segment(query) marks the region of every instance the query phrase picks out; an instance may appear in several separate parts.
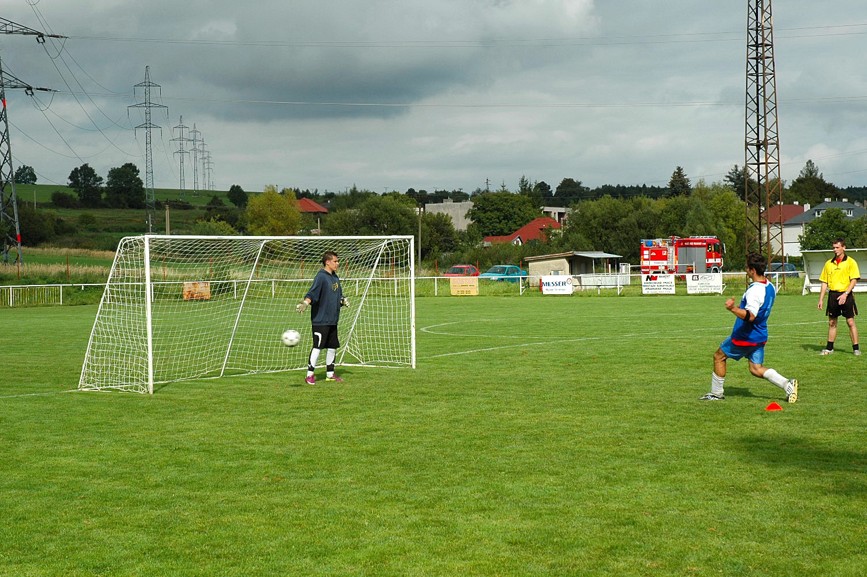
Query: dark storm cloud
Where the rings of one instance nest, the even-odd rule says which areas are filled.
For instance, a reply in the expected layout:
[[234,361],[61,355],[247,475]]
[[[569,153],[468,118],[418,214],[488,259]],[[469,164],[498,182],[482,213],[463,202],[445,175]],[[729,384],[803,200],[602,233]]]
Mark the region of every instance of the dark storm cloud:
[[[45,51],[30,38],[0,37],[0,59],[22,79],[59,90],[45,112],[19,93],[10,96],[16,157],[50,180],[63,183],[72,168],[88,161],[102,174],[128,160],[142,164],[143,133],[131,129],[143,121],[139,110],[126,108],[142,101],[143,92],[134,89],[149,65],[155,101],[168,107],[153,114],[162,131],[155,138],[155,179],[161,186],[177,186],[176,124],[196,125],[210,146],[220,189],[237,182],[251,191],[270,183],[338,191],[354,184],[374,190],[439,187],[472,190],[490,181],[514,188],[521,175],[556,186],[563,177],[575,178],[589,185],[665,183],[675,166],[683,166],[692,179],[720,180],[732,165],[743,163],[746,3],[675,0],[662,4],[637,1],[595,2],[591,0],[442,0],[434,3],[411,0],[268,0],[251,3],[206,0],[82,0],[77,2],[9,0],[0,16],[36,28],[68,35],[58,59],[59,44],[48,43]],[[784,179],[792,179],[810,157],[832,181],[843,186],[867,180],[867,138],[862,135],[867,84],[861,61],[867,30],[867,5],[850,0],[831,5],[797,0],[774,5],[777,75]]]

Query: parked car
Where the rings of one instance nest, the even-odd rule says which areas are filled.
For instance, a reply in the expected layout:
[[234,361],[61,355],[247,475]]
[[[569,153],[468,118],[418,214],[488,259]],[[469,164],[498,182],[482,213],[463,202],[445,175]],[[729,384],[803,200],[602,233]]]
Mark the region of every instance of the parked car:
[[772,262],[767,272],[769,276],[798,276],[799,272],[793,263],[786,263]]
[[448,277],[479,276],[480,272],[476,266],[465,264],[460,264],[450,267],[445,273],[444,271],[443,276]]
[[479,276],[481,278],[498,281],[517,282],[522,278],[526,278],[528,276],[528,272],[515,265],[495,265]]

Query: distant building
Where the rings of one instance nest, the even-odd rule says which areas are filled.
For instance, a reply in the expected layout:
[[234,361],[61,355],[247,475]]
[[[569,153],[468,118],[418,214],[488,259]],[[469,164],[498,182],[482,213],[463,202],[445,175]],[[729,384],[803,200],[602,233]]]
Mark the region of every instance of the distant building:
[[301,213],[314,215],[316,219],[316,229],[310,232],[314,234],[320,234],[321,228],[321,216],[328,213],[328,209],[308,198],[301,198],[297,200],[297,205]]
[[847,218],[856,219],[867,214],[867,209],[851,203],[845,198],[840,201],[833,201],[827,199],[822,203],[811,209],[809,205],[805,205],[805,210],[783,222],[783,241],[786,256],[801,256],[801,249],[798,237],[804,234],[806,225],[823,214],[827,209],[840,209]]
[[562,225],[563,225],[568,215],[569,209],[565,207],[550,206],[542,207],[542,213],[547,216],[555,220]]
[[[780,248],[777,238],[780,233],[780,222],[785,223],[789,220],[804,213],[810,209],[810,204],[801,205],[797,202],[792,204],[778,204],[765,211],[762,216],[764,220],[770,223],[770,231],[772,238],[772,250],[776,253]],[[800,246],[798,239],[798,233],[791,229],[787,229],[784,225],[783,230],[782,237],[785,256],[795,256],[799,255]]]
[[441,203],[432,203],[424,205],[424,212],[431,214],[445,214],[451,217],[455,230],[466,231],[468,226],[472,221],[467,218],[466,214],[473,206],[473,202],[469,201],[459,202],[454,202],[450,199],[446,199]]
[[525,244],[530,241],[539,240],[545,241],[551,230],[559,230],[561,227],[560,223],[550,217],[545,216],[537,218],[520,228],[516,231],[509,235],[495,236],[488,236],[483,239],[484,246],[489,246],[493,244],[501,244],[508,243],[520,246]]

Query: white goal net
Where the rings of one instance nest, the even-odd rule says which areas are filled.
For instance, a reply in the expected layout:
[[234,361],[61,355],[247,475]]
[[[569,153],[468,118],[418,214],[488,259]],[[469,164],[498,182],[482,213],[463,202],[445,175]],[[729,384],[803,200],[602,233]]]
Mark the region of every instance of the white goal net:
[[[341,311],[339,331],[341,343],[336,363],[345,366],[415,367],[415,333],[413,236],[367,237],[273,237],[144,235],[124,238],[120,242],[90,336],[78,387],[82,390],[119,389],[153,394],[154,385],[185,380],[306,369],[311,343],[310,316],[296,314],[295,307],[309,289],[325,251],[335,251],[341,260],[338,274],[351,306]],[[289,348],[280,343],[284,329],[296,328],[303,337],[299,346]]]

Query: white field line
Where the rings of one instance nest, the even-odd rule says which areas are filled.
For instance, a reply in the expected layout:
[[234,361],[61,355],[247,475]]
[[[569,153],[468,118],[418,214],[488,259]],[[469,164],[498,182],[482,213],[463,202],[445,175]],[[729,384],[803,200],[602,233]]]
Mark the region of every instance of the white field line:
[[71,390],[54,391],[50,392],[32,393],[28,393],[8,395],[4,395],[0,396],[0,399],[8,399],[26,397],[41,396],[45,396],[59,394],[78,392],[78,389],[69,389]]
[[[602,340],[606,337],[595,337],[591,336],[567,338],[559,337],[530,337],[518,335],[494,335],[490,333],[478,334],[463,332],[456,332],[435,330],[450,325],[463,324],[468,321],[453,321],[420,328],[421,332],[443,336],[460,337],[492,337],[504,339],[538,339],[533,342],[526,342],[498,346],[494,346],[436,354],[424,357],[430,359],[474,354],[506,349],[532,347],[542,345],[549,345],[553,342],[564,343],[570,343]],[[660,331],[638,333],[628,333],[615,335],[618,340],[633,338],[657,337],[666,334]],[[772,328],[821,324],[825,325],[827,321],[812,321],[804,322],[772,325]],[[705,327],[678,331],[682,334],[686,332],[704,333],[711,332],[718,332],[718,329]],[[727,331],[731,329],[729,324]]]

